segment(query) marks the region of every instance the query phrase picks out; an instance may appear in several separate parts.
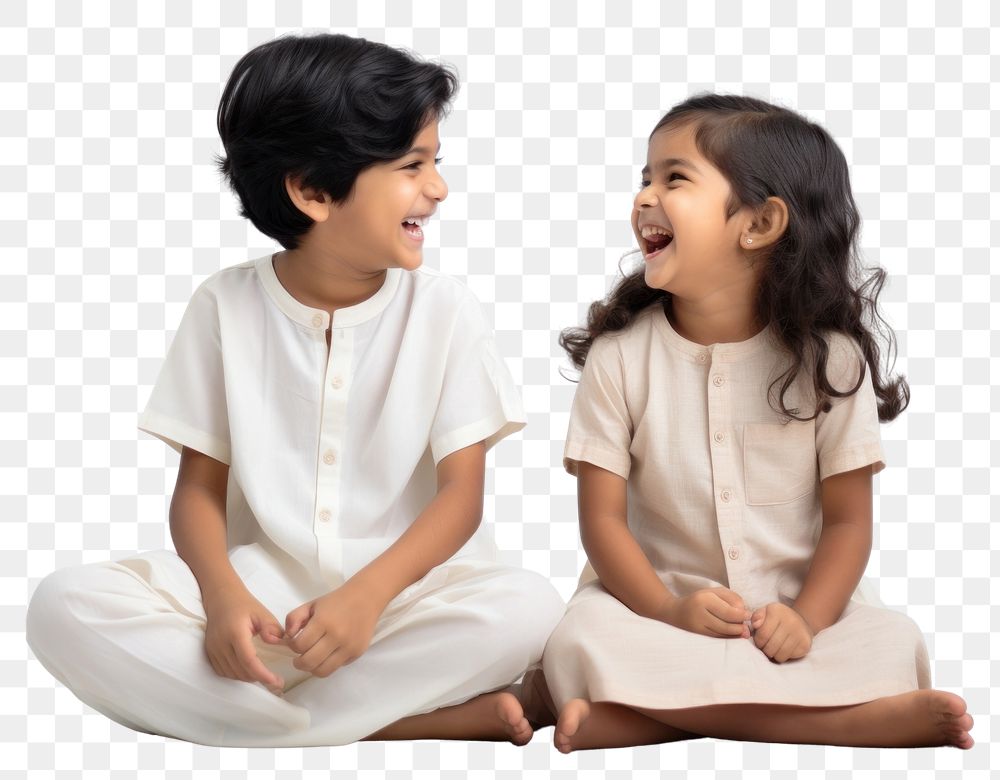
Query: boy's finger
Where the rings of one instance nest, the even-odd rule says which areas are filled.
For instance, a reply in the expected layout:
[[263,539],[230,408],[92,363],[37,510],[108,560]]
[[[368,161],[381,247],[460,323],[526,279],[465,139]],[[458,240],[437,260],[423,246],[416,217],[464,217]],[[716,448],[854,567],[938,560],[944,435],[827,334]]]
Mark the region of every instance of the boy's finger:
[[234,647],[238,663],[250,681],[257,681],[269,686],[278,686],[280,679],[264,665],[257,655],[250,638],[241,639]]
[[304,653],[297,658],[293,660],[293,666],[303,671],[307,671],[311,673],[326,660],[331,653],[336,651],[336,647],[324,637],[317,641]]
[[312,673],[315,677],[326,677],[332,674],[346,663],[347,659],[346,653],[339,649],[328,656]]
[[307,603],[300,606],[288,613],[286,617],[284,634],[286,638],[290,640],[294,638],[308,621],[311,613],[311,604]]

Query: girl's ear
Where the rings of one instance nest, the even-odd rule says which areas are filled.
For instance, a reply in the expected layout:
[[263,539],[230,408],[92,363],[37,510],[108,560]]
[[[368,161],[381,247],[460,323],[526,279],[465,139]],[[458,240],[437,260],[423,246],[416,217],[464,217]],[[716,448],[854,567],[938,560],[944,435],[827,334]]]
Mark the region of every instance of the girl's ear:
[[315,222],[324,222],[329,218],[332,205],[332,198],[326,193],[313,188],[304,186],[301,180],[287,175],[285,181],[286,191],[294,206]]
[[775,196],[771,196],[757,209],[740,239],[741,248],[752,251],[770,246],[777,242],[785,233],[788,223],[788,208],[783,200]]

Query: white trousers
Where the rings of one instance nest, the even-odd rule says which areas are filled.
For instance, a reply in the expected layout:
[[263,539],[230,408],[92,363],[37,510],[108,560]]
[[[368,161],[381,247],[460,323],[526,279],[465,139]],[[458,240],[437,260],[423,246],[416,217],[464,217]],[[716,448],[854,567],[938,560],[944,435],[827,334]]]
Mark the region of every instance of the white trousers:
[[[564,614],[565,603],[548,580],[536,573],[488,561],[450,560],[394,598],[380,619],[370,646],[360,658],[322,679],[293,668],[291,650],[253,640],[263,663],[285,679],[284,696],[276,696],[261,685],[223,678],[214,673],[204,649],[206,621],[197,582],[187,565],[172,551],[155,551],[127,559],[67,568],[49,575],[37,586],[27,612],[27,641],[46,669],[90,706],[129,728],[207,745],[257,747],[336,745],[354,742],[403,717],[461,703],[481,693],[505,687],[539,661],[548,636]],[[282,622],[298,599],[258,573],[248,588]]]

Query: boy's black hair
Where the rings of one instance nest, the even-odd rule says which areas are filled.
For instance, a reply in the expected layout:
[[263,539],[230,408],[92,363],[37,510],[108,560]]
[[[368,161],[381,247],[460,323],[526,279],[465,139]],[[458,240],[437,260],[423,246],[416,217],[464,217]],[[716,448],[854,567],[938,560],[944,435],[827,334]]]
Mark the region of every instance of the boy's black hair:
[[306,36],[284,36],[258,46],[240,58],[229,78],[219,104],[216,123],[226,153],[215,161],[241,203],[241,214],[287,249],[296,249],[300,238],[314,223],[293,204],[286,191],[285,178],[290,175],[301,178],[303,184],[329,194],[336,203],[349,199],[358,174],[373,164],[399,158],[407,152],[422,127],[442,117],[459,86],[457,76],[448,66],[418,60],[408,53],[383,44],[338,34],[322,34]]

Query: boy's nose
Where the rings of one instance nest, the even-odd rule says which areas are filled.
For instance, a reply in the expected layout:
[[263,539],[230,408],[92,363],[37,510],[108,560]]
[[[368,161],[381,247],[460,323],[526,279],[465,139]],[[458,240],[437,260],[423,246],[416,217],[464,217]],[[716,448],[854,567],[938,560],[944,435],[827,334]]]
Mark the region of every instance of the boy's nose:
[[426,190],[426,194],[431,198],[439,202],[445,200],[449,192],[447,184],[441,175],[435,172],[435,176],[429,181]]

